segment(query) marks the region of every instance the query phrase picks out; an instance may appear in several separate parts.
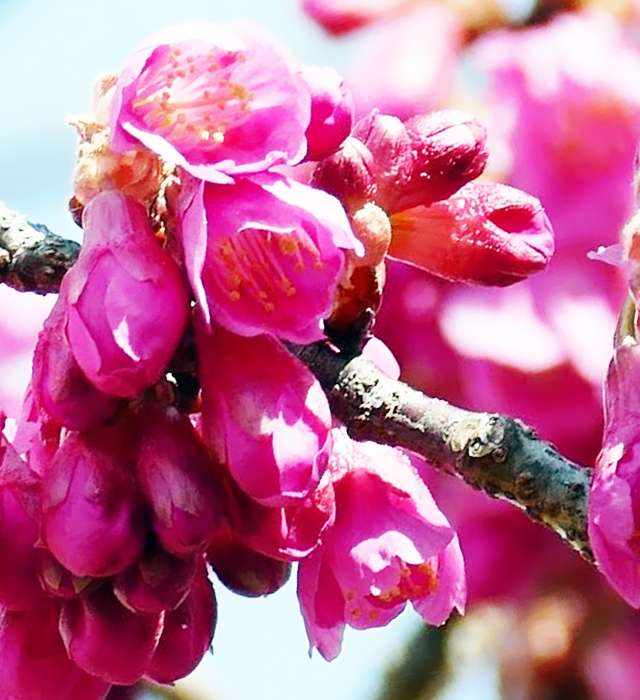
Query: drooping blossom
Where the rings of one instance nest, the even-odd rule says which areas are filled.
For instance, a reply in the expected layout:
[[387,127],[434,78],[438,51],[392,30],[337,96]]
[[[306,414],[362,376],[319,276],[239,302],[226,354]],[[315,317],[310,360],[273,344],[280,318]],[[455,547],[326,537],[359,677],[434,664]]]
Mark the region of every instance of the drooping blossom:
[[42,488],[42,537],[46,546],[63,565],[77,576],[108,576],[118,573],[135,561],[142,552],[147,532],[146,517],[142,495],[133,475],[133,461],[126,428],[122,422],[113,426],[100,428],[90,432],[69,434],[45,466]]
[[198,338],[200,355],[207,360],[201,369],[202,393],[202,431],[205,439],[228,469],[236,482],[251,498],[265,505],[278,507],[296,504],[306,499],[318,484],[326,468],[331,442],[330,434],[331,416],[327,399],[319,383],[307,368],[270,336],[241,337],[215,326],[210,335],[203,331]]
[[104,393],[115,396],[134,397],[159,379],[175,351],[186,324],[188,312],[188,296],[177,264],[155,239],[146,211],[139,203],[116,192],[109,191],[94,197],[83,212],[85,241],[77,262],[64,279],[60,294],[68,301],[66,336],[73,355],[87,378]]
[[311,96],[311,111],[310,122],[305,133],[307,144],[306,160],[320,160],[332,154],[348,136],[352,128],[354,116],[354,104],[352,96],[342,77],[334,68],[327,66],[305,66],[299,72],[309,87]]
[[555,250],[551,225],[539,201],[523,192],[504,185],[471,182],[449,198],[426,207],[416,207],[391,216],[392,236],[389,252],[391,256],[416,265],[434,274],[451,280],[496,286],[505,286],[521,280],[546,266]]
[[317,647],[323,657],[332,661],[339,653],[345,626],[363,629],[385,625],[402,611],[409,600],[427,623],[438,625],[443,624],[455,607],[462,613],[465,603],[464,567],[457,537],[407,457],[395,449],[371,443],[354,443],[341,432],[334,437],[332,472],[336,501],[336,521],[324,536],[321,545],[300,563],[298,575],[298,595],[311,647]]
[[329,315],[344,259],[343,249],[361,250],[361,245],[353,235],[344,211],[337,200],[325,193],[275,174],[264,174],[259,178],[238,181],[235,185],[220,186],[209,183],[196,183],[185,193],[181,233],[189,279],[206,321],[213,319],[229,330],[245,336],[269,333],[293,342],[307,343],[321,338],[320,320]]
[[136,422],[140,435],[136,457],[136,473],[143,492],[151,510],[152,526],[159,541],[168,552],[181,557],[203,551],[221,523],[222,509],[215,478],[215,470],[220,468],[215,458],[202,442],[186,415],[181,415],[173,408],[165,409],[150,403],[142,408]]
[[58,604],[51,600],[27,611],[0,611],[0,685],[0,693],[3,698],[19,700],[26,698],[33,700],[104,700],[110,687],[109,683],[81,669],[68,655],[58,630]]
[[310,97],[307,85],[297,72],[297,66],[287,50],[263,29],[249,22],[239,21],[223,25],[201,23],[176,27],[151,37],[131,55],[118,80],[112,106],[112,144],[116,150],[127,150],[137,139],[167,161],[181,166],[197,177],[214,182],[232,182],[230,175],[266,170],[274,164],[298,162],[306,153],[305,133],[310,120]]

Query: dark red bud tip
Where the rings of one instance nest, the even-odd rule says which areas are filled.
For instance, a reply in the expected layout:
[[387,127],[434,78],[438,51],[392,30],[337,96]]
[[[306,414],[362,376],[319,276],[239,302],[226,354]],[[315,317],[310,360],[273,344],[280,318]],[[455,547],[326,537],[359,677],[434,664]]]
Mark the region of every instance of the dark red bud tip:
[[349,137],[332,156],[320,162],[314,171],[311,181],[311,185],[317,188],[322,189],[338,198],[349,213],[353,213],[363,207],[367,203],[376,200],[376,182],[373,172],[373,160],[371,154],[365,145],[353,137]]
[[486,142],[486,129],[467,113],[451,110],[416,116],[408,120],[405,125],[413,154],[413,168],[410,180],[396,195],[396,199],[390,205],[389,212],[394,213],[420,205],[426,206],[450,196],[463,186],[478,177],[484,170],[488,157]]
[[256,597],[268,595],[277,591],[286,583],[289,578],[291,570],[291,564],[270,558],[247,547],[231,535],[218,538],[207,551],[207,559],[220,580],[225,586],[235,593],[248,597]]
[[543,269],[555,251],[552,227],[539,200],[523,192],[505,185],[489,183],[470,183],[446,200],[437,202],[428,207],[416,207],[391,217],[392,239],[389,254],[446,279],[489,286],[507,286]]

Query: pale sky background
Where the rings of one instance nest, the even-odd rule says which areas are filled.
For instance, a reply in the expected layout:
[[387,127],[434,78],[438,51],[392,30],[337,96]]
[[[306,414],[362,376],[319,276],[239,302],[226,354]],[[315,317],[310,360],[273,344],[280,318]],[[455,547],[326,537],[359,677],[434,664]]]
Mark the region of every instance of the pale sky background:
[[[300,11],[296,0],[113,0],[107,3],[73,0],[0,0],[0,200],[62,235],[77,238],[81,235],[67,211],[76,140],[74,130],[65,124],[66,116],[89,111],[93,79],[102,71],[120,69],[131,49],[145,36],[172,24],[190,21],[225,21],[244,17],[261,23],[288,44],[301,62],[327,64],[344,71],[361,38],[337,43],[324,36]],[[295,594],[295,580],[284,589],[268,599],[248,600],[231,594],[217,584],[219,615],[213,655],[208,657],[196,676],[217,693],[206,696],[226,700],[364,700],[371,697],[384,668],[399,650],[401,641],[419,624],[414,612],[408,611],[386,629],[357,632],[348,629],[340,658],[328,665],[317,654],[309,661],[306,637]],[[484,670],[475,670],[468,679],[473,694],[459,690],[455,696],[490,700],[492,681]]]

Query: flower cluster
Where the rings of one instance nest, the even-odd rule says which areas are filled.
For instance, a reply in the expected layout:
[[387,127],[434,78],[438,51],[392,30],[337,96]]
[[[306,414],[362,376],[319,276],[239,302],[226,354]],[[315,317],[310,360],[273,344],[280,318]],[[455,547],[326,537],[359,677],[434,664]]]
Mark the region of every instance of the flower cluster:
[[[363,270],[379,270],[388,252],[460,281],[506,285],[543,267],[552,253],[552,231],[537,200],[502,186],[473,183],[487,161],[482,128],[459,113],[434,115],[404,123],[374,113],[352,131],[353,107],[348,90],[333,69],[302,67],[262,29],[246,22],[178,27],[151,38],[133,53],[122,73],[99,81],[94,116],[74,121],[82,138],[72,206],[85,232],[78,262],[64,278],[56,304],[38,339],[32,376],[14,446],[3,439],[0,470],[0,633],[2,697],[56,700],[99,700],[112,684],[129,685],[144,677],[167,684],[189,673],[210,646],[217,614],[208,565],[229,588],[244,595],[266,595],[282,585],[297,560],[299,601],[310,642],[328,660],[338,655],[345,626],[364,628],[388,624],[409,602],[430,624],[442,624],[454,609],[463,612],[466,592],[462,556],[455,532],[437,507],[413,460],[396,449],[352,441],[334,420],[319,381],[283,344],[322,341],[357,302]],[[283,173],[304,161],[319,161],[310,186]]]

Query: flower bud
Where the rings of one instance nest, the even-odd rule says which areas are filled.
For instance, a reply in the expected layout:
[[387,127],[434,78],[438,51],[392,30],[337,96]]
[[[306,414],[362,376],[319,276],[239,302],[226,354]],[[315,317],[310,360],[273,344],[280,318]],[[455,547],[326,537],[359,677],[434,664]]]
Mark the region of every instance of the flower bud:
[[163,628],[164,614],[136,614],[123,607],[114,596],[106,583],[98,590],[78,598],[65,601],[62,605],[59,623],[59,631],[70,658],[83,670],[110,683],[125,685],[133,684],[146,673]]
[[127,608],[137,613],[158,613],[164,610],[172,610],[182,603],[189,591],[195,575],[199,555],[194,555],[187,558],[179,558],[166,551],[156,543],[152,542],[141,558],[114,578],[113,589],[118,600]]
[[161,377],[179,342],[187,321],[189,303],[185,285],[177,265],[169,253],[158,245],[145,209],[139,203],[116,192],[104,192],[91,200],[83,212],[85,242],[77,262],[64,278],[61,294],[65,295],[69,305],[66,333],[69,344],[75,358],[90,382],[103,392],[112,396],[134,397],[157,381]]
[[413,144],[405,125],[395,116],[383,115],[374,109],[368,116],[360,120],[354,128],[353,135],[367,147],[372,156],[377,188],[376,203],[388,212],[392,204],[401,194],[411,179],[414,168]]
[[150,678],[159,683],[168,684],[185,676],[193,671],[211,645],[215,629],[217,609],[213,587],[208,579],[204,565],[202,565],[185,600],[178,608],[165,612],[163,632],[146,674]]
[[389,251],[390,255],[446,279],[482,285],[507,286],[543,269],[549,261],[554,251],[554,240],[551,225],[539,200],[514,188],[492,183],[469,183],[449,199],[437,202],[428,207],[417,207],[391,216],[392,239]]
[[320,162],[313,173],[311,181],[312,186],[323,190],[339,199],[348,213],[352,213],[363,207],[367,203],[376,200],[377,188],[373,158],[367,147],[357,139],[349,137],[333,155]]
[[147,403],[138,419],[138,429],[141,436],[136,468],[143,493],[152,510],[152,524],[154,531],[163,547],[176,556],[188,556],[203,550],[221,523],[222,511],[214,474],[218,466],[216,460],[203,443],[187,417],[179,414],[174,408],[166,409]]
[[131,474],[131,459],[119,426],[91,432],[70,434],[46,466],[43,476],[42,491],[42,537],[47,547],[63,566],[77,576],[109,576],[119,572],[136,560],[141,553],[147,532],[143,502],[139,489]]
[[445,199],[482,173],[488,158],[488,151],[486,147],[486,131],[482,125],[466,113],[455,111],[441,111],[410,118],[405,124],[413,157],[411,179],[393,192],[387,190],[388,200],[378,202],[391,214],[420,205],[428,206],[434,202]]
[[81,578],[76,576],[60,564],[56,558],[46,549],[40,547],[36,550],[38,557],[38,577],[43,590],[52,596],[64,599],[74,598],[86,591],[91,587],[95,588],[99,583],[99,579],[88,577]]
[[305,134],[307,141],[307,151],[306,160],[318,161],[333,154],[350,134],[354,116],[354,105],[353,98],[342,77],[334,68],[327,66],[305,66],[299,73],[310,89],[311,95],[311,118]]
[[291,571],[290,563],[268,557],[245,546],[229,531],[215,539],[207,550],[207,559],[221,582],[230,590],[237,594],[249,597],[266,596],[278,590],[288,581]]

